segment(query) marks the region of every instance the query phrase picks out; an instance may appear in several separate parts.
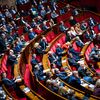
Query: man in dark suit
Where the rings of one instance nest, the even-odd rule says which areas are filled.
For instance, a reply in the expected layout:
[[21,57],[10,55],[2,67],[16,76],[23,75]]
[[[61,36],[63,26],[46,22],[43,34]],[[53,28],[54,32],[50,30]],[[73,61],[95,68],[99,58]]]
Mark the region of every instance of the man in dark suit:
[[14,64],[17,63],[16,56],[14,54],[13,50],[11,50],[10,49],[8,58],[7,62],[7,66],[9,66],[10,64],[11,68],[11,73],[13,76],[14,68]]
[[78,75],[78,72],[77,71],[73,71],[72,75],[70,77],[69,75],[68,83],[72,85],[77,86],[81,84],[81,81]]
[[42,30],[45,31],[50,28],[46,25],[46,21],[44,21],[42,26]]
[[90,27],[91,26],[95,26],[97,22],[92,18],[90,17],[88,22],[89,22]]
[[66,80],[68,77],[66,72],[65,71],[55,70],[55,73],[57,77],[61,78],[61,79],[66,81]]
[[6,73],[2,73],[2,80],[3,84],[7,86],[8,87],[13,86],[11,87],[15,87],[16,86],[16,82],[15,79],[13,79],[11,80],[6,77]]
[[71,44],[68,51],[70,55],[71,53],[72,55],[76,60],[77,61],[81,60],[80,59],[80,52],[76,51]]
[[43,71],[42,65],[38,65],[40,64],[36,65],[35,65],[33,69],[33,70],[35,77],[41,81],[44,81],[46,78],[45,73]]
[[34,54],[32,55],[32,59],[31,62],[33,68],[36,64],[38,64],[39,63],[37,59],[36,58],[36,54]]
[[34,48],[36,54],[39,55],[40,55],[45,53],[45,49],[44,51],[43,48],[38,44],[40,43],[35,43]]
[[68,30],[67,26],[66,28],[63,21],[61,21],[60,24],[59,28],[61,32],[67,33],[65,32]]
[[56,50],[56,54],[61,58],[63,55],[64,54],[65,54],[64,50],[62,49],[60,44],[58,42]]
[[84,45],[84,44],[80,39],[79,37],[76,37],[76,44],[77,46],[82,48]]
[[6,47],[5,38],[4,40],[5,36],[3,33],[0,37],[0,54],[5,52],[6,48]]
[[37,36],[37,34],[32,30],[34,29],[30,29],[29,32],[28,36],[30,40],[31,40]]
[[75,17],[71,16],[69,21],[71,26],[75,25],[77,22],[74,18]]
[[54,53],[52,53],[51,51],[47,54],[50,56],[48,56],[50,63],[51,64],[55,63],[58,67],[61,67],[61,61],[58,56]]
[[39,43],[39,44],[43,49],[44,51],[48,45],[46,38],[43,36]]

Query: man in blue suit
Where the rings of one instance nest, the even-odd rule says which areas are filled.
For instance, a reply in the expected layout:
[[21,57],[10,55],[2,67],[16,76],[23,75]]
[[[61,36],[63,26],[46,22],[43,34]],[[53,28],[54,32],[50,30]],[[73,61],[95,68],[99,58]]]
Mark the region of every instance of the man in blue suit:
[[29,32],[28,36],[30,40],[31,40],[37,36],[37,35],[34,31],[33,33],[33,29],[30,29]]

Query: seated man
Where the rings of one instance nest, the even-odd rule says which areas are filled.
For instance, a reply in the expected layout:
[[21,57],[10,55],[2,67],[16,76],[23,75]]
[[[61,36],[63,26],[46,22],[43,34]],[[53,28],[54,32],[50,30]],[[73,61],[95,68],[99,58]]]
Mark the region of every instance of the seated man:
[[21,5],[25,4],[29,2],[29,0],[16,0],[16,4],[18,5],[22,4]]
[[59,55],[57,56],[61,58],[66,52],[62,49],[64,48],[61,48],[61,46],[58,42],[56,49],[56,54]]
[[75,87],[77,87],[81,84],[81,80],[80,79],[77,71],[73,71],[73,73],[70,77],[69,75],[68,83]]
[[32,5],[31,10],[30,8],[32,18],[34,18],[38,16],[38,12],[36,8]]
[[57,18],[59,15],[53,10],[52,14],[51,12],[51,17],[56,24],[57,22]]
[[41,17],[45,19],[43,20],[46,20],[46,11],[44,7],[43,7],[40,12]]
[[65,14],[65,12],[64,8],[63,8],[59,10],[60,14],[61,15]]
[[69,20],[71,26],[75,25],[77,22],[72,15]]
[[96,61],[97,63],[100,59],[100,50],[98,46],[99,45],[95,45],[95,46],[92,50],[89,56],[90,56],[90,59]]
[[61,78],[61,79],[66,81],[66,80],[68,77],[66,72],[64,71],[60,71],[59,69],[54,71],[56,76],[60,78]]
[[42,30],[45,31],[50,28],[46,25],[46,21],[44,21],[42,26]]
[[35,20],[33,19],[31,23],[31,27],[34,28],[38,25],[37,24]]
[[46,10],[47,14],[51,13],[51,9],[49,5],[48,4]]
[[100,97],[100,80],[99,78],[96,82],[95,87],[93,93],[93,95]]
[[79,61],[80,59],[80,52],[76,51],[71,44],[68,51],[70,55],[70,53],[71,53],[74,59],[75,57],[76,61]]
[[85,63],[81,61],[79,65],[78,72],[79,76],[82,78],[88,75],[89,75],[88,71],[85,64],[83,64]]
[[75,16],[79,14],[78,9],[76,8],[72,11],[72,15]]
[[37,36],[37,35],[34,31],[33,33],[33,29],[30,29],[29,31],[28,38],[29,36],[29,40],[31,40]]
[[90,26],[95,26],[97,22],[92,18],[90,17],[89,21],[88,22]]
[[43,48],[38,44],[40,43],[35,43],[34,46],[34,50],[37,55],[40,55],[45,53],[45,49],[44,51]]
[[86,41],[88,41],[92,40],[91,33],[90,35],[89,31],[85,31],[83,35],[83,37],[86,43]]
[[6,72],[2,73],[2,81],[5,86],[9,87],[13,86],[12,87],[16,88],[16,83],[15,79],[10,80],[9,78],[8,80],[6,73],[4,73]]
[[49,56],[48,56],[50,63],[50,64],[54,64],[53,63],[57,65],[59,67],[61,67],[61,59],[54,53],[50,51],[48,53]]
[[78,35],[82,35],[83,31],[82,31],[79,23],[78,22],[75,26],[75,30],[77,34]]
[[61,32],[67,33],[66,32],[68,29],[64,24],[63,20],[62,22],[61,20],[59,28]]
[[84,44],[79,37],[76,37],[76,44],[77,46],[82,48],[84,45]]
[[16,56],[14,55],[14,51],[12,50],[10,50],[9,55],[7,61],[7,66],[9,66],[10,64],[11,68],[11,73],[13,76],[14,68],[14,64],[17,63]]
[[43,36],[39,43],[39,44],[42,48],[44,50],[47,48],[48,44],[46,38]]
[[70,68],[75,67],[77,70],[79,68],[79,64],[78,64],[76,59],[74,58],[72,54],[70,54],[68,55],[68,59],[69,65],[72,67]]
[[38,65],[40,64],[37,65],[36,64],[32,70],[33,71],[36,78],[37,79],[41,81],[45,81],[46,77],[45,72],[44,74],[42,65]]
[[43,23],[43,18],[41,16],[37,16],[37,24],[39,24]]
[[37,59],[36,58],[36,54],[33,54],[32,57],[31,61],[32,67],[39,63]]
[[100,31],[100,23],[98,26],[98,30]]
[[81,30],[86,30],[88,27],[88,23],[84,21],[83,20],[80,26]]

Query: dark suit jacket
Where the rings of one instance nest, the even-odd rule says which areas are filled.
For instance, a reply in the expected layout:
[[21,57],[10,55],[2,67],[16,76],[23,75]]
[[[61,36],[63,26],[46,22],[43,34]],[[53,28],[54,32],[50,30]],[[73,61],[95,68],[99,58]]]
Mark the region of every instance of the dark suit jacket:
[[48,47],[48,43],[44,40],[40,40],[40,43],[39,44],[42,48],[44,51],[46,48],[47,45]]
[[60,47],[57,47],[56,49],[56,53],[58,56],[62,56],[64,50]]
[[4,84],[5,85],[9,87],[14,85],[15,84],[14,80],[10,80],[7,78],[3,78],[2,81]]
[[15,63],[17,63],[16,58],[15,56],[9,55],[8,57],[7,64],[13,66],[14,66]]
[[54,63],[58,66],[61,66],[61,61],[59,57],[54,53],[52,54],[48,57],[51,64]]
[[5,42],[3,38],[2,39],[0,35],[0,53],[4,53],[5,49],[6,51],[6,46]]
[[80,41],[76,40],[76,45],[80,47],[83,47],[83,45]]
[[69,20],[71,26],[72,24],[72,26],[75,25],[77,23],[76,20]]

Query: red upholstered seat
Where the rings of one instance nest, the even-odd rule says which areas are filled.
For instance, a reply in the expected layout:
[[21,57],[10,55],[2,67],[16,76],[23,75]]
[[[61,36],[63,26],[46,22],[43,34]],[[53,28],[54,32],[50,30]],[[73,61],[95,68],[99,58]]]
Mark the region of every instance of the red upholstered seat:
[[50,43],[55,37],[56,36],[54,32],[52,31],[50,32],[46,35],[47,42]]
[[2,66],[1,70],[3,71],[1,72],[6,72],[7,70],[6,64],[7,62],[8,56],[6,55],[5,54],[1,62]]
[[27,33],[23,36],[25,37],[25,41],[29,41],[29,38]]
[[23,27],[19,27],[18,30],[18,34],[21,35],[23,34]]
[[94,44],[92,42],[87,49],[85,53],[86,60],[89,61],[89,56],[92,50],[93,47],[94,49]]
[[26,64],[26,70],[25,68],[24,79],[25,83],[28,87],[32,86],[29,84],[31,83],[30,80],[31,82],[30,77],[30,73],[29,64]]

